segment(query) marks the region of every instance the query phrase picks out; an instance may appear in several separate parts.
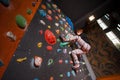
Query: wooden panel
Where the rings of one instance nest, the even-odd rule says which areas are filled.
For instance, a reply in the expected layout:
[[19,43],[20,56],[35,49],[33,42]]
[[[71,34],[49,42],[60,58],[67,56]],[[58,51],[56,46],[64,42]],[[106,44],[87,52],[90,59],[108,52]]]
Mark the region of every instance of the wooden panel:
[[99,78],[96,80],[120,80],[120,74],[118,75],[112,75]]
[[[5,70],[6,69],[11,58],[18,45],[18,44],[23,36],[26,29],[20,29],[17,25],[15,21],[15,18],[17,14],[21,14],[22,15],[26,18],[27,22],[27,26],[28,26],[34,15],[38,7],[42,0],[10,0],[10,6],[8,7],[4,7],[4,6],[0,4],[0,59],[4,62],[4,66],[0,67],[0,78],[1,78]],[[16,35],[17,39],[17,40],[13,42],[14,41],[8,40],[10,39],[6,37],[6,32],[9,32],[7,31],[11,31]],[[32,14],[30,15],[29,16],[26,12],[29,7],[32,11]],[[32,2],[36,2],[36,3],[35,7],[32,6]]]

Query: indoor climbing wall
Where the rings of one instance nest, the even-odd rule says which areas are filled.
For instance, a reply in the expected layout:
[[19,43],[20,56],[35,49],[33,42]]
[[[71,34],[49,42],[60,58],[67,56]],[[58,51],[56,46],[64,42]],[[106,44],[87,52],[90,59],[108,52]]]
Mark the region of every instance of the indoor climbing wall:
[[34,17],[29,26],[26,30],[25,34],[19,44],[18,47],[15,52],[2,78],[2,80],[91,80],[91,76],[86,66],[86,64],[82,57],[81,57],[80,61],[80,65],[81,65],[78,73],[76,74],[74,70],[72,69],[73,63],[71,56],[67,53],[72,50],[70,46],[69,42],[64,42],[60,39],[60,35],[64,36],[68,33],[70,33],[74,34],[66,20],[66,17],[57,6],[57,5],[53,4],[55,3],[50,1],[52,0],[45,1],[47,0],[43,0],[38,9]]

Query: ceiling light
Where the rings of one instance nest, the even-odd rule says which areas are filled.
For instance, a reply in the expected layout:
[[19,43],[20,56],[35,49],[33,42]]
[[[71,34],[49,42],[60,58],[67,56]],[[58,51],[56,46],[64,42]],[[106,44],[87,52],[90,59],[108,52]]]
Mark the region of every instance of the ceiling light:
[[118,24],[118,27],[120,27],[120,24]]
[[120,27],[118,27],[117,28],[120,32]]
[[90,21],[93,21],[95,18],[94,14],[93,16],[92,14],[89,18]]

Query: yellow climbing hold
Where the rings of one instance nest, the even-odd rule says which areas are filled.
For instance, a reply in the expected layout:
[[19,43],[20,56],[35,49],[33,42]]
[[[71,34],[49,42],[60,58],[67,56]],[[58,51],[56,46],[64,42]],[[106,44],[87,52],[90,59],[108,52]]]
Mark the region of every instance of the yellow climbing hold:
[[42,46],[42,42],[40,42],[37,44],[38,48],[41,48]]
[[52,26],[48,26],[49,30],[51,27]]
[[22,58],[18,58],[16,61],[20,63],[28,59],[26,58],[28,57],[24,57]]

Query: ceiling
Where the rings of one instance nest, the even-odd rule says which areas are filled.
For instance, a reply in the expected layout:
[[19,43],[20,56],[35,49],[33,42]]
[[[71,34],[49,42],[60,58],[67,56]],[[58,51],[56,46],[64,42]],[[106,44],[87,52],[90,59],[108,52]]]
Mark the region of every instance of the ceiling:
[[69,17],[70,17],[75,27],[82,27],[86,26],[86,22],[89,16],[93,14],[95,15],[96,19],[101,17],[103,15],[107,13],[108,12],[109,12],[115,8],[114,5],[115,1],[114,3],[115,0],[54,0],[54,1],[63,12],[65,14]]

